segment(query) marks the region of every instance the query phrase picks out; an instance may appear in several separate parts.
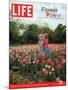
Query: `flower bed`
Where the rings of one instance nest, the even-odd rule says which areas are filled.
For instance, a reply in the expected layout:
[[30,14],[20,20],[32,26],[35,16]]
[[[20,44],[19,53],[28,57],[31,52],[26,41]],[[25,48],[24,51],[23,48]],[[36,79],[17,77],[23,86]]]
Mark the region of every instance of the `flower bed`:
[[38,82],[59,81],[65,81],[66,79],[66,52],[65,45],[59,44],[60,45],[55,44],[51,44],[49,45],[50,53],[50,57],[45,58],[45,60],[43,60],[42,56],[40,54],[40,50],[38,46],[39,45],[28,45],[17,47],[11,47],[9,51],[9,55],[10,63],[9,61],[10,67],[9,66],[10,70],[10,72],[9,70],[10,76],[10,84],[29,84]]

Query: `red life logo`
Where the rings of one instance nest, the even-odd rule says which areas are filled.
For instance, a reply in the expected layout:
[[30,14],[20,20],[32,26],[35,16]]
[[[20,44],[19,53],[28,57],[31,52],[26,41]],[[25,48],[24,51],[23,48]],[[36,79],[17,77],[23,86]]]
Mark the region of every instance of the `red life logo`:
[[29,18],[33,17],[33,5],[29,4],[12,4],[11,6],[12,16],[17,17],[31,17]]

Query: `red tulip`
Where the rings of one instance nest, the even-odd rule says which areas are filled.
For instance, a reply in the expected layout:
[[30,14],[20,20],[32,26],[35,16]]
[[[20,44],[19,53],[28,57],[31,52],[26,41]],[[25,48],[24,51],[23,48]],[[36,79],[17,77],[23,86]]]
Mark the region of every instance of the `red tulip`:
[[42,64],[45,64],[45,60],[42,60]]
[[57,66],[58,71],[59,70],[61,69],[61,65],[59,63]]
[[35,64],[38,64],[38,60],[37,61],[36,59]]
[[53,68],[54,66],[54,62],[52,62],[50,63]]

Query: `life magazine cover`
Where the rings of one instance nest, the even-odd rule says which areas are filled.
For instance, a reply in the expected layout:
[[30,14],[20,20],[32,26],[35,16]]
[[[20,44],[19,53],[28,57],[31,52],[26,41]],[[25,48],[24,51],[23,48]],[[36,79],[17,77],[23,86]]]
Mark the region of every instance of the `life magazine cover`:
[[37,2],[28,2],[21,0],[10,0],[9,7],[9,88],[30,88],[41,87],[60,86],[65,86],[66,84],[66,5],[64,4],[55,3]]

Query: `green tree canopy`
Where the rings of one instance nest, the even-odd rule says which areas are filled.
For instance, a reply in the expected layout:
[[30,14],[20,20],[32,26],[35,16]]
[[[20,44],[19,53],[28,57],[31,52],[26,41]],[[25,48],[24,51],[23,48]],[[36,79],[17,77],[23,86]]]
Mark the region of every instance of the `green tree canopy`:
[[59,24],[55,30],[54,32],[55,36],[55,38],[56,42],[61,43],[66,42],[66,26],[61,24]]
[[10,39],[10,43],[16,43],[17,42],[19,37],[18,36],[18,29],[19,31],[18,23],[15,21],[10,21],[9,24],[9,31],[10,37],[9,35]]
[[28,27],[28,31],[33,31],[37,33],[38,31],[38,25],[34,24],[30,24]]

